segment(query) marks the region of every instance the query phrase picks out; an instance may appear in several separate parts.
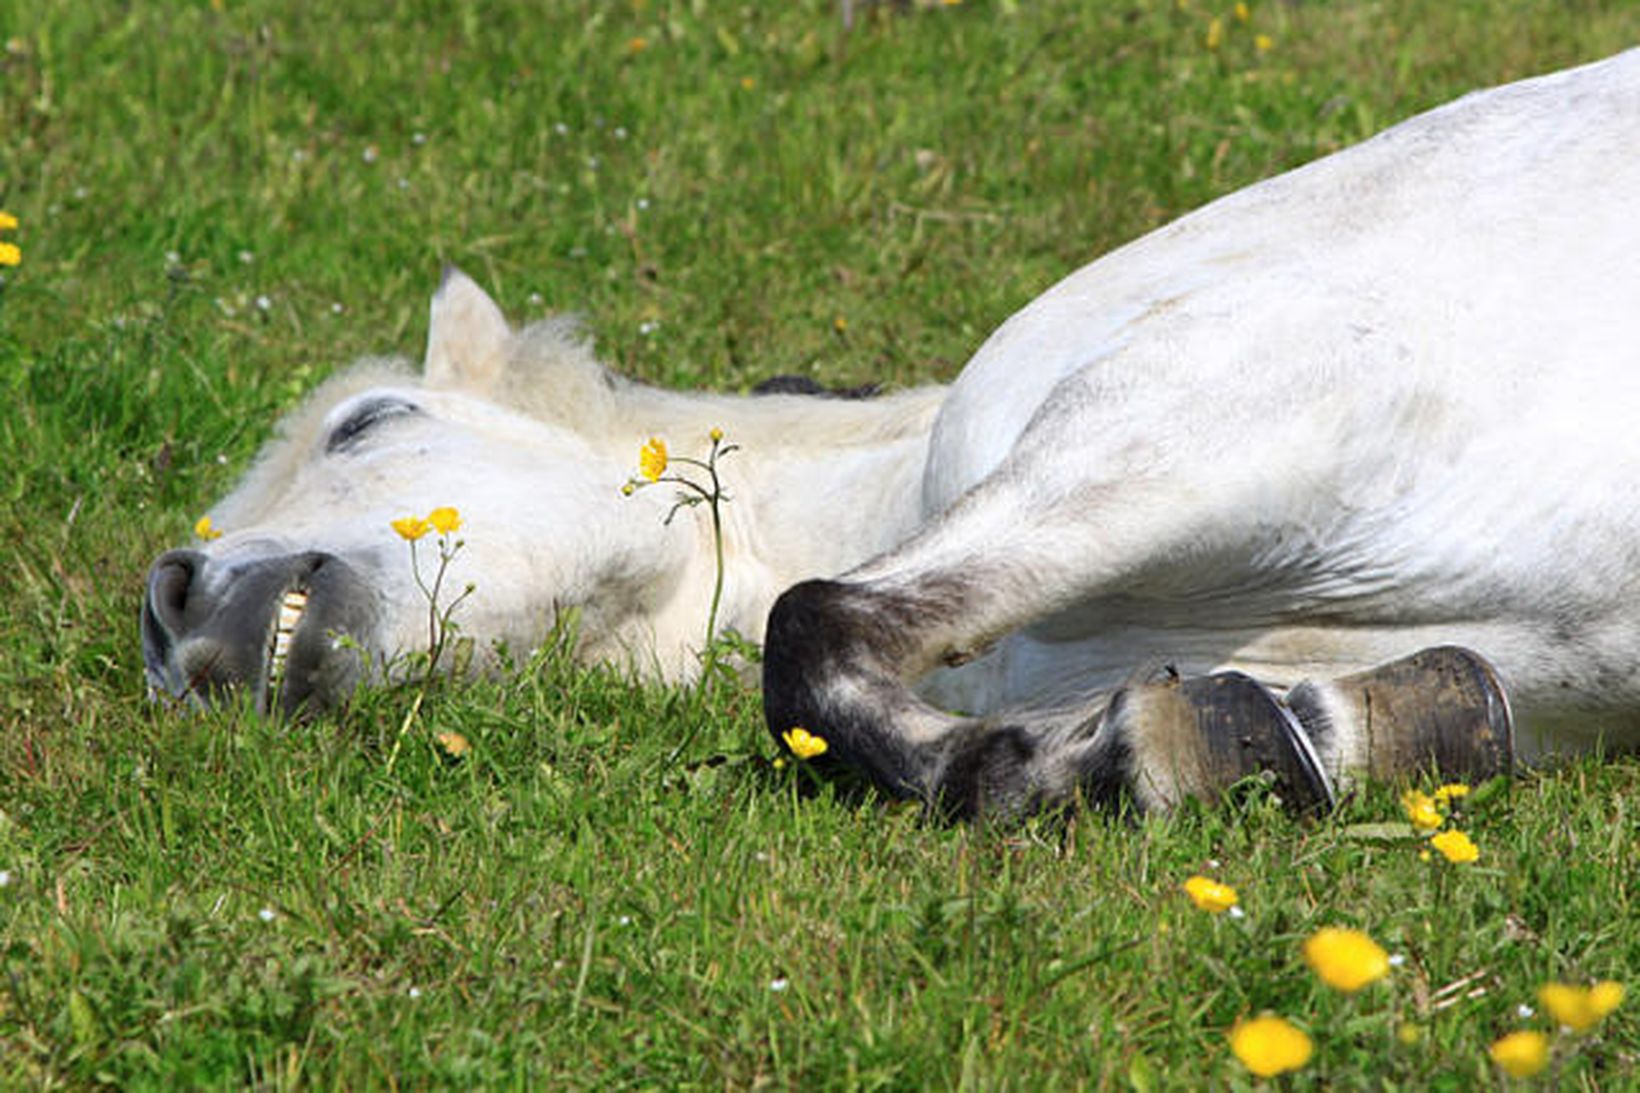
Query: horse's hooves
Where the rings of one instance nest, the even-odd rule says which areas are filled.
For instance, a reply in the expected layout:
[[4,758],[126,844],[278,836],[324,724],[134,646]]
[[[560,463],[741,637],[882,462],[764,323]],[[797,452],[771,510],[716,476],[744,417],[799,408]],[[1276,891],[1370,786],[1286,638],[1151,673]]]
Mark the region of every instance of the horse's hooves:
[[1272,779],[1276,793],[1289,808],[1302,814],[1323,811],[1334,799],[1328,779],[1299,723],[1270,691],[1243,673],[1227,672],[1181,681],[1170,681],[1127,688],[1114,696],[1105,724],[1119,734],[1130,755],[1130,789],[1145,809],[1169,809],[1189,796],[1213,800],[1232,785],[1254,774]]
[[1434,768],[1445,776],[1480,781],[1513,770],[1513,727],[1506,696],[1494,668],[1476,652],[1456,646],[1437,646],[1358,674],[1324,682],[1305,681],[1287,693],[1287,702],[1321,752],[1338,758],[1339,772],[1387,780]]

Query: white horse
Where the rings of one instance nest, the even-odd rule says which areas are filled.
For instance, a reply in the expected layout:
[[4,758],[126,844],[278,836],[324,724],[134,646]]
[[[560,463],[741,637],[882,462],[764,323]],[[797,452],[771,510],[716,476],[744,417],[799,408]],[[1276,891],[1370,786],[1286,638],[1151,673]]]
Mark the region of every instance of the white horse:
[[[1468,96],[1337,154],[1222,199],[1081,269],[1004,323],[951,386],[860,402],[787,395],[735,398],[661,392],[613,377],[558,323],[514,333],[476,284],[453,273],[435,296],[424,376],[374,363],[327,384],[212,516],[226,537],[160,558],[151,574],[143,634],[151,682],[175,695],[245,684],[267,704],[273,659],[285,706],[339,701],[361,672],[361,657],[427,647],[427,609],[389,519],[450,503],[467,519],[451,580],[476,586],[455,617],[467,635],[526,648],[575,606],[585,655],[680,679],[695,667],[715,569],[704,507],[665,525],[666,490],[619,495],[649,435],[698,456],[715,426],[743,448],[726,459],[724,626],[765,642],[764,701],[778,739],[800,726],[888,792],[923,797],[956,812],[1026,810],[1081,794],[1160,807],[1264,769],[1295,806],[1324,805],[1352,777],[1400,775],[1429,762],[1481,777],[1543,753],[1640,744],[1640,92],[1640,50],[1596,64]],[[274,658],[282,600],[304,604],[285,657]]]

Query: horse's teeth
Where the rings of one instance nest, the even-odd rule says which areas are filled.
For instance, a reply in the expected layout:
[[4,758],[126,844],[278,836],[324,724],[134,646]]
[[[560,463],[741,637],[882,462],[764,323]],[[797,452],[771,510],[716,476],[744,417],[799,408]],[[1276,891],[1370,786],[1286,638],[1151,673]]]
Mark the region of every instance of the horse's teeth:
[[269,683],[274,686],[281,682],[295,632],[305,612],[308,602],[308,593],[293,588],[281,598],[272,636],[269,660]]

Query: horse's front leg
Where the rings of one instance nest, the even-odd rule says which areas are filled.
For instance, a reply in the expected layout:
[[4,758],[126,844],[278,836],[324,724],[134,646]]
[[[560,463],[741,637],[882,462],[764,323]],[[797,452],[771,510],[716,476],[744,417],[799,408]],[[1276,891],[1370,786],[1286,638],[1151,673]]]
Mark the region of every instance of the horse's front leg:
[[967,610],[983,615],[985,595],[953,596],[959,584],[949,580],[904,584],[892,591],[866,583],[808,581],[783,594],[771,615],[764,660],[764,706],[771,731],[789,747],[796,728],[826,741],[820,764],[842,764],[861,772],[886,793],[920,799],[947,816],[1025,815],[1078,797],[1107,807],[1126,803],[1145,811],[1166,811],[1189,797],[1211,800],[1236,783],[1255,776],[1294,812],[1310,814],[1330,808],[1339,793],[1366,779],[1387,780],[1429,772],[1479,780],[1513,769],[1513,732],[1507,701],[1494,670],[1472,651],[1450,646],[1434,648],[1339,679],[1305,682],[1281,695],[1238,671],[1136,683],[1072,709],[1011,709],[983,718],[952,715],[926,704],[906,684],[934,650],[950,654],[954,622]]
[[790,748],[794,729],[825,740],[825,752],[815,759],[820,766],[843,765],[861,773],[887,794],[921,800],[945,814],[966,818],[981,813],[1025,814],[1072,795],[1081,786],[1094,797],[1113,796],[1119,790],[1121,753],[1098,730],[1103,708],[977,718],[950,714],[926,704],[908,687],[918,665],[948,631],[953,615],[975,605],[950,595],[953,587],[887,590],[867,584],[810,580],[782,594],[771,614],[765,642],[763,688],[766,718],[772,734]]

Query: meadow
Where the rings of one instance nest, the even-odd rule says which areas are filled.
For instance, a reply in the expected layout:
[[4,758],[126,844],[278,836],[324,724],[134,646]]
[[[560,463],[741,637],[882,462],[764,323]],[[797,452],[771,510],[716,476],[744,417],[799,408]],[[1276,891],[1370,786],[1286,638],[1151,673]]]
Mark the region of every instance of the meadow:
[[[1640,10],[1626,0],[1377,0],[1373,2],[972,0],[867,6],[846,32],[831,1],[595,0],[310,3],[0,0],[0,199],[16,261],[0,274],[0,956],[0,1086],[27,1087],[1247,1089],[1262,1084],[1228,1049],[1229,1030],[1268,1009],[1306,1031],[1314,1057],[1282,1081],[1292,1088],[1463,1089],[1506,1082],[1488,1047],[1520,1029],[1552,1034],[1546,1086],[1640,1089],[1640,762],[1586,760],[1459,797],[1452,818],[1481,850],[1474,863],[1448,863],[1406,824],[1398,786],[1374,786],[1320,821],[1296,821],[1255,791],[1168,817],[1051,816],[1016,826],[950,826],[775,764],[754,688],[664,689],[573,662],[566,639],[519,652],[507,677],[429,690],[372,689],[342,713],[288,725],[232,708],[182,715],[146,701],[137,621],[144,572],[243,471],[278,417],[326,375],[366,353],[420,354],[428,297],[445,262],[473,273],[517,319],[579,311],[611,365],[654,383],[738,391],[782,372],[838,385],[948,381],[996,323],[1079,264],[1224,193],[1346,145],[1464,91],[1604,56],[1640,41]],[[1364,930],[1393,957],[1387,976],[1347,995],[1312,973],[1300,946],[1324,925]],[[1540,985],[1624,983],[1630,999],[1583,1033],[1556,1033]],[[1237,888],[1236,913],[1200,910],[1181,887],[1198,874]],[[471,745],[458,759],[436,743],[451,731]]]

